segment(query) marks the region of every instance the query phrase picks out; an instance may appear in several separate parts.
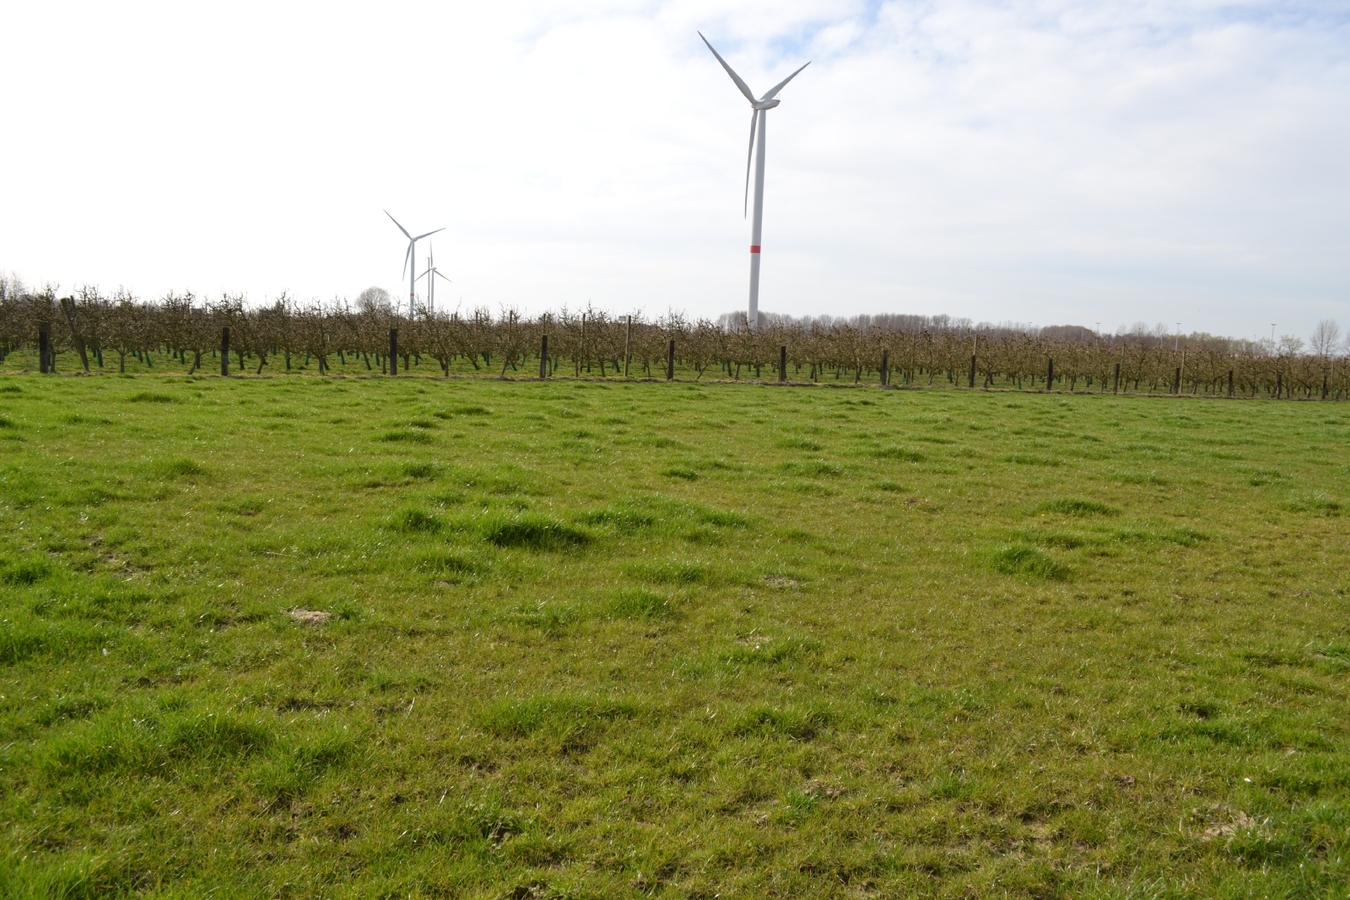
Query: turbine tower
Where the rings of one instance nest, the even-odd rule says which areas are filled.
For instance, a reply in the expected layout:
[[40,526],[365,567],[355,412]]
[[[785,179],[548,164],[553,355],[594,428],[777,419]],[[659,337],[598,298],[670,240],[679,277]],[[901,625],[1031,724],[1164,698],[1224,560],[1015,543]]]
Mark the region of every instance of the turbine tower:
[[701,38],[752,106],[752,115],[747,164],[745,204],[748,208],[751,161],[755,161],[754,196],[754,208],[752,224],[748,322],[751,329],[757,328],[761,241],[765,160],[765,135],[767,111],[779,105],[777,94],[810,63],[804,65],[757,99],[749,87],[717,52],[703,35],[699,32]]
[[435,307],[434,297],[435,279],[438,277],[451,284],[451,280],[437,269],[434,264],[434,248],[429,247],[428,268],[418,278],[419,280],[425,276],[428,280],[428,295],[429,307],[434,313]]
[[384,210],[389,217],[409,241],[404,263],[404,271],[408,273],[410,280],[409,317],[413,317],[415,310],[415,262],[414,249],[417,241],[446,229],[444,227],[414,237],[390,214]]

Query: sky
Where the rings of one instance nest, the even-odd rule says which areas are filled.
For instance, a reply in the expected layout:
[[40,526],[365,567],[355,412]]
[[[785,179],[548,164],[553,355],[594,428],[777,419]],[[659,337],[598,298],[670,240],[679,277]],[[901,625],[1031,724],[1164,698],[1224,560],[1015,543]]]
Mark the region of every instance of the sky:
[[700,29],[758,93],[810,60],[768,115],[761,310],[795,315],[944,314],[978,321],[1084,325],[1110,331],[1139,321],[1239,337],[1308,333],[1325,317],[1350,325],[1350,6],[1341,2],[1052,1],[852,2],[846,0],[512,3],[82,3],[53,1],[0,6],[5,45],[0,82],[0,268],[36,285],[124,287],[147,299],[186,289],[207,297],[240,291],[255,305],[278,297],[349,299],[375,284],[406,300],[405,241],[383,209],[416,233],[444,227],[430,242],[442,273],[437,305],[527,312],[593,306],[618,314],[713,316],[746,307],[750,228],[742,209],[750,107],[697,36]]

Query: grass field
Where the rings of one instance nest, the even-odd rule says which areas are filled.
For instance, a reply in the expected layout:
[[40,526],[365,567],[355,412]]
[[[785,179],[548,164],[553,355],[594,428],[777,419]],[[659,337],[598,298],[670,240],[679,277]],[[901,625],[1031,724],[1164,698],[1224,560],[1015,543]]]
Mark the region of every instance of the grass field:
[[6,896],[307,897],[1345,897],[1350,883],[1350,526],[1350,406],[1037,394],[633,383],[116,377],[0,378],[0,893]]

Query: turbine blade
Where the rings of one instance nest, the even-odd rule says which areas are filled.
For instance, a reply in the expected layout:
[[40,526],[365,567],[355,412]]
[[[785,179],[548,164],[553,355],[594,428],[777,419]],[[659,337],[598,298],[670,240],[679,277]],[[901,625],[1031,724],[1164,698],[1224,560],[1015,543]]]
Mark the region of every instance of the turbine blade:
[[433,270],[435,276],[439,277],[448,282],[451,282],[451,279],[441,273],[437,270]]
[[395,218],[390,214],[385,210],[384,210],[389,217],[400,230],[403,234],[411,240],[411,236]]
[[810,65],[809,61],[774,87],[762,97],[760,98],[761,102],[769,100],[774,98],[780,90],[784,87],[803,70]]
[[743,217],[748,215],[748,192],[756,131],[757,122],[760,110],[752,110],[752,120],[750,133],[749,146],[747,157],[747,170],[745,188],[745,196],[743,212]]
[[410,242],[407,252],[405,254],[405,258],[403,267],[400,278],[407,274],[408,264],[409,260],[411,257],[413,249],[413,243]]
[[746,98],[753,104],[757,102],[751,90],[748,86],[726,62],[717,52],[702,34],[698,32],[700,37],[704,42]]
[[445,227],[442,227],[430,232],[425,233],[418,236],[410,239],[414,241],[420,240],[431,235],[445,230]]

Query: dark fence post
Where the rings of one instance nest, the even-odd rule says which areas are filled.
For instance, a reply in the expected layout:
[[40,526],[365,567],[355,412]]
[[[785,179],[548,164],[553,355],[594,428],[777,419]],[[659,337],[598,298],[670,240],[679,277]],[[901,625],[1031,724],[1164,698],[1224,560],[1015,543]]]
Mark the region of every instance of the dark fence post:
[[624,363],[623,376],[625,379],[629,377],[631,355],[632,315],[628,315],[627,320],[625,336]]
[[674,380],[675,362],[675,342],[672,338],[668,344],[667,367],[667,381]]
[[1119,389],[1121,365],[1118,361],[1114,367],[1113,394],[1118,394]]
[[539,377],[542,379],[547,378],[549,373],[548,346],[548,338],[546,334],[541,337],[540,373]]
[[229,377],[230,331],[228,326],[223,326],[221,332],[220,355],[221,365],[221,369],[220,373],[222,377]]
[[1177,367],[1175,371],[1174,382],[1174,394],[1180,395],[1181,381],[1181,368]]
[[888,349],[883,349],[881,357],[881,369],[880,382],[883,387],[889,385],[889,353]]
[[50,327],[48,322],[39,322],[39,368],[40,374],[49,374],[49,357],[51,345],[50,338]]
[[397,328],[391,328],[389,332],[389,351],[388,358],[389,362],[388,371],[390,376],[397,376],[397,357],[398,353],[397,344]]
[[1230,369],[1228,373],[1228,395],[1231,399],[1234,393],[1234,372]]
[[974,353],[971,358],[969,377],[969,386],[972,390],[975,386],[975,382],[977,371],[977,357]]
[[781,383],[786,381],[787,350],[786,345],[781,345],[779,357],[779,375],[778,380]]
[[1321,399],[1326,401],[1328,394],[1328,390],[1329,386],[1328,381],[1328,375],[1324,373],[1323,385],[1322,386]]
[[1054,370],[1052,357],[1048,361],[1046,388],[1047,392],[1053,390]]

